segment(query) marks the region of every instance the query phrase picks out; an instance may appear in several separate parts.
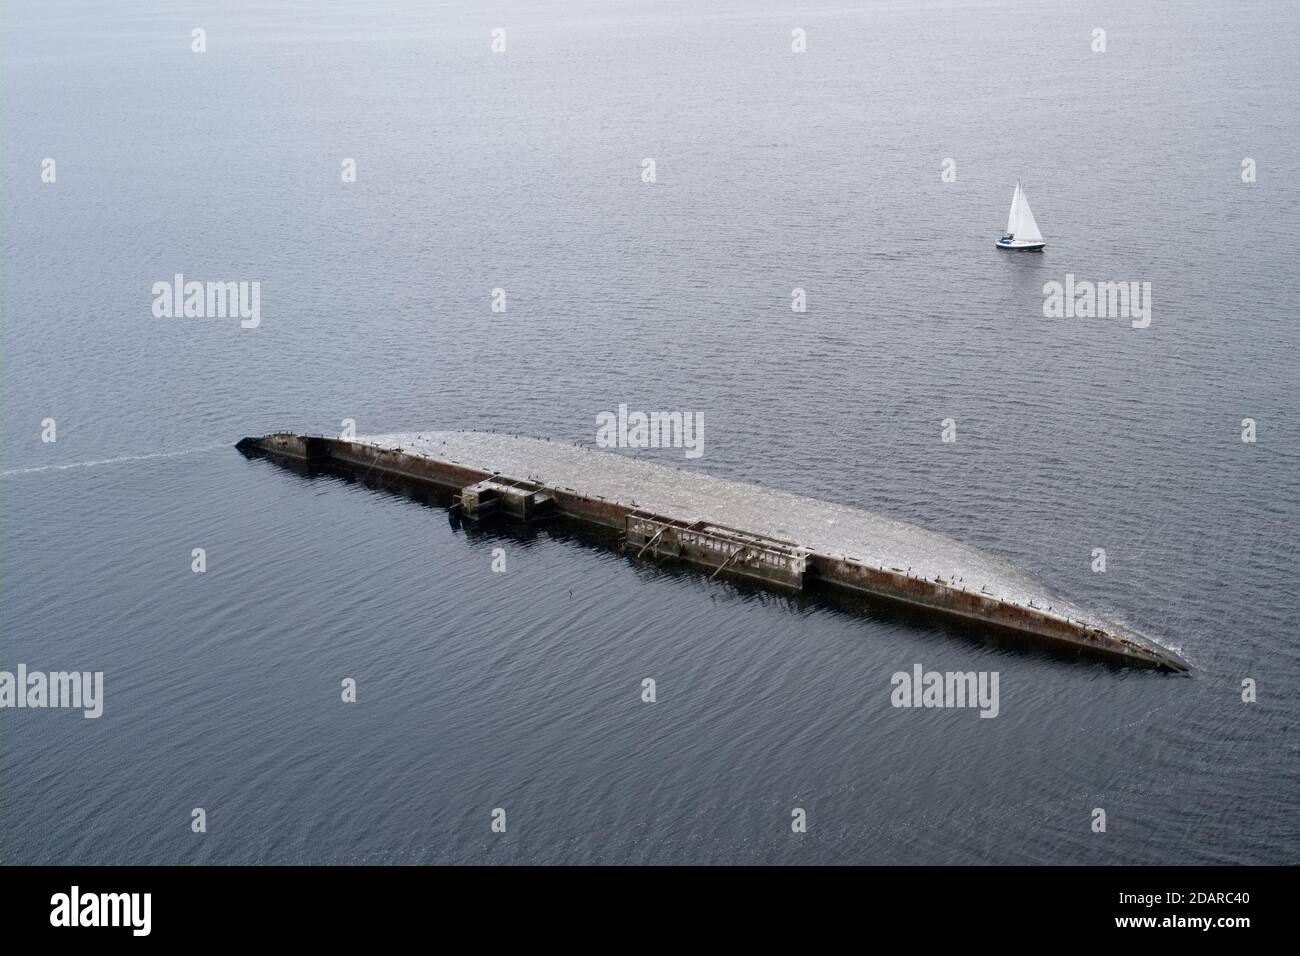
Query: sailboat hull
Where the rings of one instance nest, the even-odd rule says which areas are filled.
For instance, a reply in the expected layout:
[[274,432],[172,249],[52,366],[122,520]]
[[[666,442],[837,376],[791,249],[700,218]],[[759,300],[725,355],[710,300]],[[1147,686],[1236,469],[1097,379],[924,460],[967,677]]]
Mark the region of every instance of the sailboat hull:
[[1041,251],[1045,246],[1046,242],[1035,242],[1016,240],[1008,241],[998,240],[995,244],[999,249],[1017,251]]

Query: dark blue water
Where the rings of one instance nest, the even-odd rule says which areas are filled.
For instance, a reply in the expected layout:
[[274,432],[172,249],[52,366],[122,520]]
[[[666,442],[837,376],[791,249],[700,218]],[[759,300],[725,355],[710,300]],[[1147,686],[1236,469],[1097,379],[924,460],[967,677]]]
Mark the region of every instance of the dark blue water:
[[[106,712],[0,711],[0,858],[5,862],[735,862],[994,863],[1299,862],[1296,529],[1300,512],[1296,234],[1296,8],[1286,3],[1053,6],[1015,3],[487,5],[258,2],[234,7],[10,3],[3,35],[3,443],[0,668],[103,670]],[[496,428],[592,444],[595,414],[618,405],[705,412],[706,454],[695,462],[665,450],[656,460],[883,511],[1001,554],[1082,602],[1182,650],[1197,668],[1190,680],[1052,657],[885,607],[769,593],[628,560],[599,539],[557,528],[453,528],[440,508],[330,476],[304,477],[216,445],[273,430]],[[913,667],[1000,672],[1001,714],[891,708],[889,675]],[[262,323],[152,317],[150,288],[173,276],[262,282]],[[1153,322],[1043,318],[1043,283],[1076,278],[1152,283]],[[1041,257],[993,250],[1018,176],[1049,243]],[[791,28],[808,30],[808,53],[790,53]],[[807,809],[808,833],[791,833],[791,808]],[[1092,548],[1107,548],[1107,573],[1089,571]],[[192,28],[207,29],[208,53],[190,52]],[[342,678],[358,681],[358,703],[340,702]],[[208,811],[208,833],[190,832],[192,808]],[[792,288],[807,289],[808,312],[790,312]],[[1258,421],[1258,442],[1240,442],[1242,418]],[[492,288],[507,289],[508,312],[490,311]],[[507,28],[507,53],[488,50],[496,26]],[[655,157],[658,183],[640,182],[643,158]],[[956,444],[938,440],[945,417],[958,421]],[[207,549],[207,573],[190,572],[194,547]],[[1090,831],[1092,808],[1107,810],[1107,833]],[[357,160],[357,183],[339,182],[345,157]],[[507,833],[489,831],[495,807],[507,809]],[[645,677],[657,680],[658,703],[640,702]],[[1258,703],[1241,702],[1242,679],[1258,682]],[[1256,159],[1258,182],[1240,182],[1244,157]],[[43,158],[57,159],[57,182],[41,183]],[[493,548],[506,549],[507,573],[491,573]],[[1107,52],[1089,50],[1096,26],[1107,29]],[[57,442],[41,442],[42,419],[57,420]]]

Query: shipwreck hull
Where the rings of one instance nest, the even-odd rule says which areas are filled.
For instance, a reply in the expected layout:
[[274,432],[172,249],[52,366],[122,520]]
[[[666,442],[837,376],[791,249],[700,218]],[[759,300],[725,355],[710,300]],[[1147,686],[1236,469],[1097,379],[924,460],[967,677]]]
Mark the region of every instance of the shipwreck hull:
[[[346,439],[280,433],[239,441],[240,451],[300,466],[321,466],[360,478],[379,474],[451,494],[453,510],[472,520],[496,514],[523,521],[554,517],[616,530],[625,550],[639,557],[683,561],[714,575],[726,574],[782,590],[798,591],[815,582],[876,598],[905,603],[1021,636],[1030,641],[1132,665],[1186,672],[1190,667],[1178,653],[1125,628],[1107,623],[1073,607],[1041,606],[1015,588],[1004,594],[949,570],[949,577],[919,567],[942,559],[986,570],[981,557],[968,548],[886,518],[814,500],[630,460],[622,456],[533,439],[478,433],[438,433]],[[814,530],[826,514],[834,514],[843,529],[833,538]],[[810,511],[801,534],[776,525],[794,524],[800,508]],[[928,548],[908,554],[908,533]],[[937,560],[932,553],[936,542],[952,548]]]

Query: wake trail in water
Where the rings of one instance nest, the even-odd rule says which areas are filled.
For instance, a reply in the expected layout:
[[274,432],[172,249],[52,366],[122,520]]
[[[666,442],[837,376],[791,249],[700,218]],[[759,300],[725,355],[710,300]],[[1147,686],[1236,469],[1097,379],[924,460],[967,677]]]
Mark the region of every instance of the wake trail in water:
[[217,449],[233,447],[235,442],[228,442],[174,451],[130,456],[123,456],[106,459],[58,464],[7,470],[0,473],[0,479],[46,472],[111,465],[187,456]]

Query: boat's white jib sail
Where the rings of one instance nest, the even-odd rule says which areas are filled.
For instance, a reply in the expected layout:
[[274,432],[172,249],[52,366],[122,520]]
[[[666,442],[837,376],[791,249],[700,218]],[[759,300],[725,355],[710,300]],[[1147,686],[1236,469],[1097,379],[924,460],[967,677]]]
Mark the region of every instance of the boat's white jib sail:
[[1023,187],[1019,192],[1019,222],[1015,234],[1017,238],[1035,242],[1043,242],[1043,237],[1036,222]]
[[1009,213],[1007,232],[1014,235],[1016,241],[1033,242],[1043,242],[1043,237],[1038,227],[1023,189],[1017,181]]

